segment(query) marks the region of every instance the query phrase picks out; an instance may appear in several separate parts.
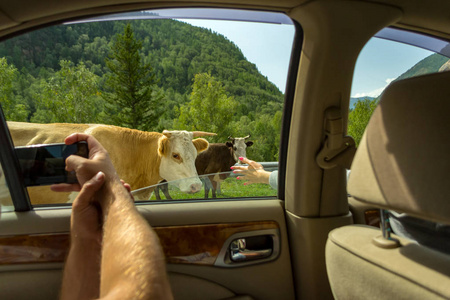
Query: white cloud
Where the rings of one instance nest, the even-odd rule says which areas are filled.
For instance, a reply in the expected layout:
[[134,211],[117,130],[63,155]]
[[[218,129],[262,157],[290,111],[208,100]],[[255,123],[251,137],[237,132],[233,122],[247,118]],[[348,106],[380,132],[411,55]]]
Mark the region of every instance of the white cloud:
[[388,78],[384,81],[388,84],[389,84],[397,78]]
[[378,97],[390,83],[396,79],[397,78],[388,78],[385,80],[386,84],[384,86],[369,92],[357,93],[351,96],[354,98],[366,97]]

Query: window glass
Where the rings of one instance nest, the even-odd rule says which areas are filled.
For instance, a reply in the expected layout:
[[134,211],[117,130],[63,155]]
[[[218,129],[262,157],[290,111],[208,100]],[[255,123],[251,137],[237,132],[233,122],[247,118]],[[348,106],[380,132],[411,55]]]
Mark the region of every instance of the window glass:
[[15,209],[14,208],[11,197],[6,181],[3,169],[1,165],[0,166],[0,202],[1,212],[11,211]]
[[[274,13],[215,9],[169,9],[111,15],[53,26],[12,38],[0,44],[0,74],[6,83],[1,102],[15,146],[62,142],[67,135],[73,132],[88,132],[96,136],[109,152],[121,177],[130,184],[139,200],[156,200],[155,186],[164,178],[169,183],[163,187],[171,199],[204,199],[205,187],[214,189],[217,198],[254,197],[276,197],[277,191],[267,184],[248,184],[229,169],[243,155],[275,171],[277,167],[284,93],[295,30],[293,22],[283,14]],[[31,203],[35,205],[72,202],[75,195],[51,192],[49,186],[28,187]],[[210,144],[219,143],[223,145],[215,151],[210,147],[199,163],[193,164],[198,150],[204,150],[205,146],[198,138],[206,139]],[[164,131],[183,130],[194,133],[188,136],[189,143],[185,144],[177,134]],[[202,172],[195,173],[204,164]],[[161,191],[161,199],[167,198]]]
[[382,92],[391,82],[416,76],[450,70],[449,53],[449,42],[416,33],[390,28],[386,28],[380,32],[365,45],[358,58],[354,74],[349,111],[348,134],[354,138],[358,146],[366,126]]

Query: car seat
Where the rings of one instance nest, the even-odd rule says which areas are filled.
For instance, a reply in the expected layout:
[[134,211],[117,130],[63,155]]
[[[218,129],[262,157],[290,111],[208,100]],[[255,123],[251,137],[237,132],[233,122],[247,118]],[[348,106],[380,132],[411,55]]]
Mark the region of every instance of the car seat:
[[450,299],[450,255],[429,248],[414,241],[391,233],[388,226],[389,220],[385,218],[385,210],[392,210],[419,218],[450,225],[450,72],[443,72],[393,82],[381,96],[380,101],[369,122],[353,161],[348,184],[348,194],[356,200],[382,209],[382,230],[364,225],[351,225],[338,228],[330,232],[326,246],[326,263],[328,276],[335,299]]

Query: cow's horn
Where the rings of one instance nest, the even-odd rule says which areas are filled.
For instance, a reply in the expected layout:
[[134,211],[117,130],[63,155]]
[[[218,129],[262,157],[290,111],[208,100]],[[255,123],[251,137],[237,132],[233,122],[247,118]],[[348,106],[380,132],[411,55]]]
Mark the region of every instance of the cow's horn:
[[214,133],[200,131],[193,131],[192,134],[193,132],[193,136],[194,138],[202,136],[214,136],[218,134]]
[[229,136],[228,138],[229,140],[233,140],[235,139],[231,136]]
[[250,138],[250,135],[246,135],[248,136],[244,137],[244,139]]
[[162,132],[166,137],[170,138],[170,137],[172,133],[171,132],[167,130],[163,130],[163,132]]

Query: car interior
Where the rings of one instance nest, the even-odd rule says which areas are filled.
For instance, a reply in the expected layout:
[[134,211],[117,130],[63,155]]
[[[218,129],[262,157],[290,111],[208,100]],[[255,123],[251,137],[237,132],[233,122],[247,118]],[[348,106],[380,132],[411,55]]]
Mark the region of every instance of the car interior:
[[[450,109],[450,66],[447,62],[450,58],[450,2],[442,0],[351,0],[215,1],[134,1],[124,0],[56,1],[5,0],[0,3],[0,45],[48,29],[106,20],[125,20],[124,14],[149,11],[143,18],[176,20],[207,19],[289,26],[291,32],[288,47],[285,89],[276,93],[281,100],[276,138],[270,137],[279,146],[266,167],[278,170],[278,189],[265,188],[251,193],[230,172],[219,188],[225,196],[214,199],[203,199],[203,195],[177,199],[171,190],[173,201],[149,200],[145,188],[135,190],[137,209],[158,234],[166,259],[171,288],[175,299],[414,299],[450,299],[450,262],[449,235],[443,234],[442,242],[431,232],[429,236],[445,249],[438,250],[392,231],[390,211],[432,222],[443,231],[449,232],[450,216],[447,187],[450,183],[446,172],[450,167],[448,158],[450,121],[447,114]],[[64,263],[70,244],[71,203],[33,202],[33,188],[25,187],[15,149],[18,145],[8,122],[16,120],[9,115],[19,116],[18,110],[8,110],[6,66],[0,61],[0,204],[0,299],[57,299],[60,292]],[[372,98],[376,107],[367,126],[362,126],[360,140],[349,134],[353,120],[352,86],[358,79],[358,63],[374,38],[401,43],[429,51],[434,63],[432,71],[421,69],[406,79],[400,77],[389,84],[379,98]],[[371,53],[366,56],[375,64],[392,64],[383,53]],[[259,141],[257,136],[246,155],[256,157]],[[11,49],[19,58],[29,54],[24,46]],[[229,197],[227,181],[240,188],[240,192]],[[190,16],[175,15],[173,10],[193,9]],[[263,119],[261,132],[269,135],[269,124]],[[39,189],[38,196],[50,199],[48,192]],[[39,36],[29,44],[47,41]],[[5,52],[0,46],[0,59]],[[405,71],[416,70],[411,65]],[[142,200],[137,194],[144,191]]]

